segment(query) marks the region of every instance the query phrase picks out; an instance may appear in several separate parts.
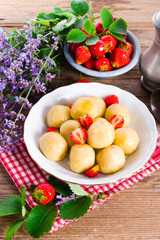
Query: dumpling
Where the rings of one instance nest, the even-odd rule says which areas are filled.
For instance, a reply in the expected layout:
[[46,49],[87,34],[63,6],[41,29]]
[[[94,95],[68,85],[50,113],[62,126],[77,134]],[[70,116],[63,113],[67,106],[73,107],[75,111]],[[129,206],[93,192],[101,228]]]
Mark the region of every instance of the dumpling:
[[63,122],[67,121],[67,120],[71,119],[70,110],[70,108],[66,106],[60,105],[55,105],[51,107],[47,115],[47,123],[48,127],[52,127],[59,128]]
[[77,99],[73,104],[71,110],[71,117],[74,119],[78,119],[80,115],[87,114],[89,114],[93,119],[98,116],[99,111],[98,109],[98,105],[94,98],[88,97],[81,97]]
[[92,147],[91,147],[87,144],[74,144],[71,149],[69,156],[70,164],[70,168],[73,172],[78,173],[82,173],[89,169],[90,168],[95,164],[95,153]]
[[47,159],[54,161],[58,161],[62,159],[66,156],[68,148],[68,145],[66,141],[63,136],[56,132],[48,132],[44,134],[43,134],[39,140],[39,145],[41,152],[45,155]]
[[87,135],[88,135],[87,141],[90,146],[94,148],[103,148],[108,146],[112,144],[113,141],[115,136],[115,132],[113,127],[106,119],[102,118],[96,118],[96,119],[89,128],[88,131]]
[[114,145],[112,145],[100,150],[97,154],[96,159],[99,166],[101,172],[107,174],[113,173],[118,171],[123,168],[124,165],[126,161],[125,159],[125,155],[123,150],[119,147]]
[[134,129],[130,128],[118,128],[120,129],[116,129],[115,134],[114,144],[118,146],[123,149],[124,153],[127,155],[131,154],[132,153],[137,149],[139,142],[139,137],[137,133]]
[[120,104],[113,104],[109,106],[106,110],[105,114],[105,118],[108,120],[114,115],[116,114],[122,116],[124,119],[124,123],[123,127],[127,127],[129,125],[130,121],[130,117],[128,111],[126,107]]
[[68,120],[66,121],[61,125],[60,129],[60,133],[66,140],[70,148],[74,143],[71,141],[70,137],[70,135],[76,128],[80,128],[81,127],[81,123],[80,125],[79,121],[75,120]]
[[97,117],[102,117],[104,114],[106,109],[106,105],[104,101],[99,97],[95,96],[91,96],[90,98],[92,98],[97,102],[98,106],[98,113]]

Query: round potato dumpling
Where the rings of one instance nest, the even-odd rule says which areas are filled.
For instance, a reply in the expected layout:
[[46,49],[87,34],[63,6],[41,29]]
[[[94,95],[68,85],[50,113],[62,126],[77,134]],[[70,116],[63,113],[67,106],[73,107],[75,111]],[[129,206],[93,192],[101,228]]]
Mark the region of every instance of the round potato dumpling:
[[73,143],[74,144],[71,140],[70,138],[70,134],[77,128],[80,128],[81,127],[80,123],[76,120],[69,120],[65,121],[61,126],[60,129],[60,133],[66,140],[70,148],[71,146],[72,148]]
[[97,153],[96,159],[99,166],[101,172],[105,174],[108,174],[116,172],[123,168],[124,165],[126,160],[125,159],[124,151],[119,147],[114,145],[111,145],[101,150]]
[[78,119],[80,115],[87,114],[89,114],[93,119],[98,116],[99,111],[98,109],[98,105],[94,98],[88,97],[81,97],[77,99],[73,104],[71,110],[71,117],[74,119]]
[[136,150],[139,143],[139,138],[137,133],[134,129],[130,128],[118,128],[120,129],[116,129],[115,134],[114,144],[118,146],[123,149],[124,153],[127,155],[131,154],[132,153]]
[[47,159],[54,161],[58,161],[62,159],[66,156],[68,148],[68,145],[66,141],[63,136],[56,132],[48,132],[44,134],[43,134],[39,140],[39,145],[41,152],[45,155]]
[[91,98],[95,99],[96,103],[97,101],[98,107],[98,113],[97,117],[102,117],[104,114],[106,109],[106,105],[104,101],[99,97],[95,96],[91,96]]
[[95,153],[92,147],[91,147],[87,144],[76,144],[72,146],[69,156],[70,164],[70,168],[73,172],[78,173],[82,173],[89,169],[90,168],[95,164]]
[[65,122],[67,120],[71,119],[70,110],[70,108],[66,106],[60,105],[55,105],[51,107],[47,115],[47,123],[48,127],[52,127],[59,128],[63,122]]
[[105,114],[105,118],[108,120],[116,114],[122,116],[124,119],[124,123],[123,127],[127,127],[129,125],[130,121],[130,117],[128,111],[126,107],[120,104],[113,104],[109,106],[106,110]]
[[106,119],[102,118],[96,118],[96,121],[89,127],[87,135],[88,135],[87,141],[90,146],[94,148],[103,148],[108,146],[112,144],[113,141],[115,136],[115,132],[113,127]]

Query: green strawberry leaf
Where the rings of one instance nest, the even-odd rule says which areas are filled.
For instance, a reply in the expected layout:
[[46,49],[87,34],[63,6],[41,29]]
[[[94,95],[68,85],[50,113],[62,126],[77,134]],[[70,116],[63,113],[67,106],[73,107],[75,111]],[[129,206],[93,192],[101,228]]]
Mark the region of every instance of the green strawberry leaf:
[[46,20],[53,20],[57,18],[57,15],[53,13],[48,14],[43,12],[39,14],[38,15],[36,18],[38,20],[43,20],[41,21]]
[[85,41],[86,46],[87,45],[93,45],[97,43],[99,41],[99,37],[95,36],[93,36],[89,38]]
[[103,194],[103,192],[98,193],[100,194],[95,195],[94,201],[95,199],[95,201],[99,199]]
[[26,195],[25,188],[24,186],[21,186],[21,193],[22,207],[22,216],[25,217],[26,216],[28,212],[25,207],[25,202],[26,198],[25,193]]
[[93,23],[89,20],[85,20],[83,27],[86,32],[90,35],[93,36],[95,33],[95,28]]
[[87,21],[88,17],[87,14],[85,17],[80,19],[76,19],[74,27],[77,29],[81,29],[81,28],[83,25],[86,19]]
[[19,229],[26,219],[23,219],[12,223],[8,229],[6,235],[5,236],[5,240],[9,240],[13,237],[14,237],[15,232]]
[[75,13],[71,10],[63,9],[59,7],[55,8],[54,9],[54,14],[59,15],[61,15],[63,13],[70,13],[74,14]]
[[27,219],[26,220],[26,225],[25,225],[28,232],[31,236],[35,238],[40,238],[42,235],[43,237],[44,232],[47,232],[47,234],[52,227],[54,220],[56,219],[58,210],[56,205],[52,204],[53,205],[49,204],[50,205],[39,205],[33,208],[33,209],[29,214]]
[[60,193],[61,194],[66,197],[69,196],[71,196],[73,193],[70,188],[68,184],[67,183],[60,180],[52,176],[49,176],[49,178],[48,183],[52,185],[56,192]]
[[74,29],[72,30],[71,30],[67,37],[67,42],[72,42],[76,43],[79,42],[83,42],[88,37],[85,33],[78,29]]
[[84,216],[84,215],[89,209],[91,205],[92,199],[88,196],[84,196],[82,197],[77,198],[74,200],[69,200],[61,205],[60,210],[60,214],[61,218],[69,220],[72,220],[76,218],[76,219],[80,217]]
[[116,19],[111,25],[110,24],[109,31],[111,31],[113,34],[113,32],[121,34],[126,34],[127,32],[127,25],[126,21],[121,18]]
[[65,20],[62,20],[56,24],[56,25],[52,27],[52,30],[55,32],[59,32],[65,29],[67,23],[67,19],[63,19]]
[[36,23],[48,26],[49,28],[50,24],[50,21],[46,20],[35,20],[34,23]]
[[71,5],[72,10],[78,15],[83,16],[88,12],[89,7],[87,2],[83,0],[72,0]]
[[84,190],[80,185],[72,183],[68,183],[69,186],[72,191],[75,195],[82,196],[87,196],[90,194]]
[[126,43],[126,41],[121,34],[110,31],[107,32],[110,34],[120,41]]
[[20,197],[21,196],[15,195],[11,195],[13,196],[10,196],[0,202],[0,216],[2,216],[14,214],[21,213],[22,209],[22,201]]
[[89,5],[88,12],[88,13],[90,16],[93,15],[92,4],[91,0],[88,5]]
[[100,14],[102,22],[103,27],[105,30],[110,26],[113,21],[113,17],[109,10],[105,8],[102,8]]

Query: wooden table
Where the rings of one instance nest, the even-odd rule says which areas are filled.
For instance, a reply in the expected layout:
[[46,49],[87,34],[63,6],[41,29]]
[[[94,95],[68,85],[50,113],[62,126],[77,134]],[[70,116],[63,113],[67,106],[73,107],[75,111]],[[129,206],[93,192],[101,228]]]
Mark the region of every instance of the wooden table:
[[[89,240],[93,239],[102,240],[104,239],[109,240],[156,240],[160,239],[160,169],[150,176],[146,178],[129,189],[121,192],[113,197],[108,201],[94,210],[88,213],[82,218],[67,225],[53,234],[47,234],[41,239],[60,240],[58,239],[69,240]],[[124,18],[128,24],[128,29],[134,33],[140,42],[142,53],[152,44],[154,33],[154,28],[152,24],[152,15],[160,9],[160,0],[136,0],[132,1],[126,0],[98,0],[100,1],[92,0],[93,4],[94,12],[98,13],[102,7],[113,8],[116,16]],[[10,29],[23,27],[26,19],[33,19],[40,12],[50,12],[55,7],[59,6],[63,8],[69,8],[70,4],[69,0],[58,1],[42,0],[0,0],[0,26]],[[150,110],[149,101],[150,94],[140,86],[140,75],[138,63],[131,71],[121,76],[106,80],[97,80],[89,78],[92,81],[96,81],[108,84],[112,84],[128,91],[132,93],[147,105]],[[17,194],[18,190],[10,178],[0,164],[0,201],[12,194]],[[64,68],[64,73],[62,80],[64,86],[73,82],[80,76],[78,72],[67,66],[67,72]],[[0,219],[0,239],[3,239],[8,227],[13,221],[19,218],[16,216],[7,216]],[[15,235],[15,239],[31,239],[23,226]],[[160,125],[157,124],[158,129],[160,130]]]

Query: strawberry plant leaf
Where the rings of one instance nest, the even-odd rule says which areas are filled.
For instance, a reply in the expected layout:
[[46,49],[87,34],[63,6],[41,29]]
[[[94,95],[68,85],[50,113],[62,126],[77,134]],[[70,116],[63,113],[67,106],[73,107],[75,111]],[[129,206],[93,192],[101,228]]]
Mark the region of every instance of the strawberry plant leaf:
[[80,185],[72,183],[68,183],[69,186],[72,191],[75,195],[82,196],[87,196],[90,194],[84,190]]
[[31,236],[35,238],[40,238],[42,235],[43,237],[44,232],[47,232],[47,234],[52,227],[54,220],[56,219],[58,210],[56,205],[52,204],[53,205],[49,204],[50,205],[39,205],[33,208],[33,209],[29,214],[26,220],[26,225],[25,225],[28,232]]
[[86,19],[87,21],[88,17],[88,16],[83,17],[85,18],[80,19],[76,19],[74,27],[77,29],[81,29],[81,28],[83,25]]
[[19,229],[26,219],[23,219],[12,223],[8,229],[6,235],[5,236],[5,240],[8,240],[12,238],[13,237],[14,237],[15,232]]
[[84,215],[89,209],[91,205],[92,200],[91,197],[87,196],[82,196],[84,197],[79,197],[74,200],[69,200],[61,205],[60,210],[60,214],[61,218],[69,220],[72,220],[76,218],[76,219],[80,217],[84,216]]
[[60,180],[52,176],[50,176],[48,182],[48,183],[52,185],[56,192],[60,193],[61,194],[66,197],[69,196],[71,196],[73,193],[70,188],[68,184],[67,183]]
[[88,12],[89,7],[87,2],[83,0],[73,0],[71,3],[71,7],[74,12],[78,15],[83,16]]
[[93,45],[97,43],[99,41],[99,37],[95,36],[93,36],[89,38],[85,41],[86,46],[87,45]]
[[10,196],[0,202],[0,216],[2,216],[14,214],[21,213],[22,209],[22,201],[20,197],[21,196],[15,195],[11,195],[13,196]]
[[71,30],[67,37],[67,42],[72,42],[76,43],[79,42],[83,42],[88,37],[85,33],[78,29],[74,29],[72,30]]
[[110,26],[113,21],[113,17],[109,10],[105,8],[102,8],[100,14],[102,22],[103,27],[105,30]]
[[52,28],[53,31],[58,32],[59,32],[65,29],[67,23],[67,19],[65,19],[59,22],[54,26]]
[[126,41],[121,34],[110,31],[107,32],[110,34],[120,41],[126,43]]
[[91,0],[88,5],[89,5],[88,13],[90,16],[93,15],[92,4]]
[[126,34],[127,32],[127,25],[126,21],[121,18],[116,19],[111,25],[110,24],[109,31],[111,31],[113,34],[113,32],[121,34]]
[[83,27],[86,32],[90,35],[93,36],[95,33],[95,28],[93,23],[89,20],[85,20]]

